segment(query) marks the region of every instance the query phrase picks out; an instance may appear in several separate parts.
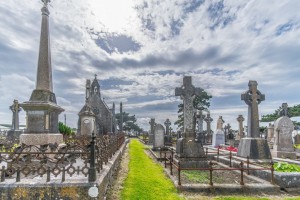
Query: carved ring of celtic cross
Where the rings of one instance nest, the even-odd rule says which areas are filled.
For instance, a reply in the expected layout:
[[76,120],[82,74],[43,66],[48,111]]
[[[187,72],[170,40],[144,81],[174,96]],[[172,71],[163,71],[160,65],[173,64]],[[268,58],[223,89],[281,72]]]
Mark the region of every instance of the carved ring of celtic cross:
[[[247,105],[252,105],[252,92],[250,89],[243,94],[242,95],[242,100],[244,100]],[[256,99],[258,104],[259,104],[263,101],[265,100],[264,97],[264,95],[258,90],[256,91],[257,95],[257,99]]]

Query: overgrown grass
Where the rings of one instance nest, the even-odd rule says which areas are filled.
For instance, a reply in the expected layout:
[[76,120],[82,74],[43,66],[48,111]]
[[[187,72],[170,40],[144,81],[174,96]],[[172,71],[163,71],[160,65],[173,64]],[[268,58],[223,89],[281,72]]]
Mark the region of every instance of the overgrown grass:
[[129,145],[129,153],[130,157],[129,166],[129,172],[124,184],[123,187],[124,188],[121,192],[121,198],[125,200],[132,200],[136,199],[143,200],[172,200],[181,199],[178,194],[172,182],[165,175],[161,166],[157,164],[146,155],[144,151],[144,146],[140,142],[135,139],[132,139]]
[[[209,176],[209,172],[207,171],[182,171],[182,174],[186,176],[189,180],[195,182],[195,183],[208,184],[210,179]],[[223,182],[223,178],[219,176],[213,176],[213,182],[217,183],[221,183]]]

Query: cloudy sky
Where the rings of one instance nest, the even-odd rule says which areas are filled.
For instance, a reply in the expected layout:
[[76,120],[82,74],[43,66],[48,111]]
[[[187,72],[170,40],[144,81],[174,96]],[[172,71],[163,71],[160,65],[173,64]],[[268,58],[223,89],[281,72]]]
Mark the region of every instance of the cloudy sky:
[[[124,111],[135,114],[140,125],[147,130],[150,118],[155,116],[157,123],[163,123],[167,117],[173,123],[177,118],[177,105],[181,102],[180,98],[174,96],[175,87],[181,86],[183,75],[192,75],[194,86],[202,88],[213,96],[210,109],[215,122],[220,114],[226,123],[230,123],[233,128],[237,127],[236,117],[240,114],[247,115],[247,106],[239,97],[247,88],[248,80],[256,80],[260,91],[266,95],[266,99],[259,107],[260,115],[272,112],[286,101],[290,106],[299,104],[300,94],[300,1],[262,0],[163,0],[108,0],[52,0],[49,8],[50,12],[51,46],[54,89],[58,102],[64,109],[67,119],[67,124],[73,127],[77,126],[78,113],[85,101],[85,79],[93,79],[96,73],[100,82],[102,95],[109,106],[115,101],[118,110],[120,101],[124,102]],[[42,5],[41,0],[2,0],[0,6],[0,124],[11,123],[11,112],[8,108],[16,98],[21,102],[28,100],[35,86],[41,17],[40,9]],[[25,115],[23,110],[20,114],[21,124],[25,124]]]

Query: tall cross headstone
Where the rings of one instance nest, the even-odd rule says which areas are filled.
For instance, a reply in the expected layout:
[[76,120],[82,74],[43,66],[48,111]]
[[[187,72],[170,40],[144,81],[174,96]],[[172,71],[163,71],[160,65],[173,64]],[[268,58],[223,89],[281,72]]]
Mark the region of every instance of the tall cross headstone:
[[206,131],[207,129],[208,142],[211,142],[212,137],[210,136],[212,136],[211,133],[211,123],[213,120],[210,115],[210,113],[207,113],[207,115],[205,119],[203,120],[206,122],[207,126]]
[[259,128],[259,123],[258,106],[261,102],[265,100],[265,95],[260,92],[257,88],[257,84],[258,85],[256,81],[251,81],[250,79],[248,86],[249,86],[249,90],[245,92],[245,93],[241,95],[241,100],[244,100],[245,102],[248,106],[248,137],[256,138],[260,137]]
[[203,115],[201,110],[198,110],[196,114],[197,128],[197,132],[198,138],[197,136],[199,143],[201,140],[202,144],[205,143],[205,139],[203,131],[203,123],[205,116],[206,115]]
[[200,93],[204,90],[201,88],[195,88],[192,84],[192,80],[191,76],[185,76],[183,79],[183,84],[182,86],[175,89],[175,96],[180,96],[183,100],[184,110],[183,108],[184,120],[184,125],[183,123],[184,130],[182,130],[186,133],[186,137],[193,138],[195,138],[195,134],[193,124],[193,111],[194,113],[193,100],[195,95],[200,95]]
[[225,144],[227,144],[229,137],[228,139],[230,129],[231,127],[229,123],[227,125],[226,124],[224,128],[225,140]]
[[164,124],[166,127],[166,135],[170,135],[170,127],[171,123],[169,119],[165,119],[167,120],[164,122]]
[[121,101],[120,106],[120,128],[119,126],[120,132],[123,132],[123,105]]
[[156,123],[155,122],[155,118],[151,118],[149,122],[150,126],[150,134],[154,134],[154,128]]
[[14,100],[13,103],[14,104],[9,107],[12,112],[13,112],[12,123],[12,130],[19,130],[19,112],[22,110],[19,105],[18,100]]
[[243,116],[241,115],[239,115],[237,119],[239,128],[238,137],[238,139],[242,138],[243,136],[244,131],[243,124],[244,119],[245,120]]

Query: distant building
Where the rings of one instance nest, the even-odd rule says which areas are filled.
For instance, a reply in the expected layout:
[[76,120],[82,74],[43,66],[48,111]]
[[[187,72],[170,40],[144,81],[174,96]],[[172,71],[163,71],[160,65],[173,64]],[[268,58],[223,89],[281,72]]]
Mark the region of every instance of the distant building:
[[95,77],[92,83],[89,79],[87,80],[86,85],[86,102],[85,104],[79,113],[78,130],[79,132],[81,129],[81,119],[82,115],[81,114],[85,112],[87,107],[90,107],[92,112],[96,116],[95,125],[95,134],[104,135],[109,133],[113,133],[116,131],[115,116],[115,105],[111,110],[106,104],[101,97],[100,89],[100,85],[97,79],[97,78],[96,74]]

